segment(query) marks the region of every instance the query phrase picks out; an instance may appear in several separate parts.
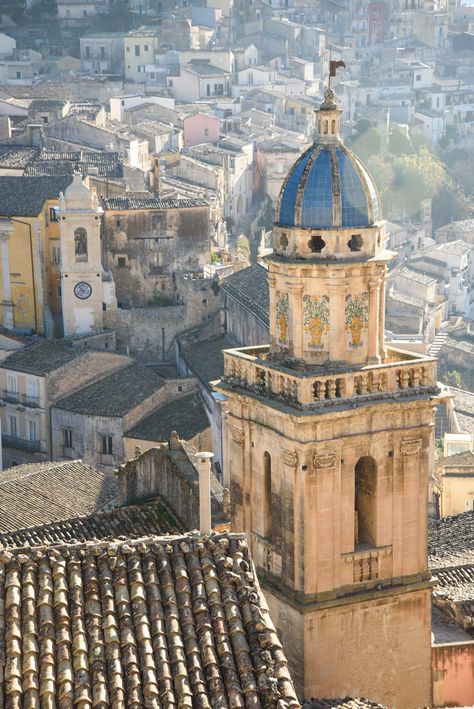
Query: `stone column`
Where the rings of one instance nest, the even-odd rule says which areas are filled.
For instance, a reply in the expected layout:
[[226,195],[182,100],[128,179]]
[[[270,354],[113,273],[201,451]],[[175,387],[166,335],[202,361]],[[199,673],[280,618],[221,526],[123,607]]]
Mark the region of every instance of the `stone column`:
[[3,325],[10,330],[14,327],[13,304],[12,299],[10,270],[9,247],[9,240],[14,229],[13,225],[9,219],[0,219],[0,245],[3,283],[3,299],[1,304],[3,312]]
[[368,356],[369,362],[376,363],[380,363],[379,344],[379,325],[380,313],[379,309],[380,305],[379,301],[380,289],[380,283],[379,279],[374,279],[368,282],[369,300],[369,305],[368,314],[369,318],[368,329]]
[[199,497],[200,519],[199,525],[201,534],[209,534],[212,528],[211,515],[211,489],[210,485],[211,463],[213,457],[213,453],[207,452],[201,452],[196,455],[198,463],[197,465],[199,474]]
[[386,358],[385,343],[385,308],[386,286],[386,269],[381,277],[380,284],[379,311],[379,354],[383,362]]
[[298,359],[304,359],[304,353],[303,316],[303,303],[302,298],[303,290],[303,286],[299,284],[294,284],[289,287],[289,327],[289,348],[293,356]]
[[345,291],[344,284],[339,282],[328,285],[330,315],[329,344],[329,361],[343,361],[347,359],[346,355],[345,334]]

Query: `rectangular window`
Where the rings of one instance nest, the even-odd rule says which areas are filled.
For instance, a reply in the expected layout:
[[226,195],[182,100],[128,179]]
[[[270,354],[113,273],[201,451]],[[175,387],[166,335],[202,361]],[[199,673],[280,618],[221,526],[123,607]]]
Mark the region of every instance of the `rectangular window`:
[[50,207],[49,212],[49,217],[51,222],[56,222],[58,221],[57,208],[55,207]]
[[144,45],[144,51],[147,52],[149,51],[149,49],[148,45]]
[[46,124],[50,121],[49,120],[47,116],[43,116],[42,119],[44,124]]
[[90,46],[85,45],[85,58],[88,59],[90,58]]
[[126,257],[122,256],[119,256],[117,259],[117,264],[118,268],[126,268]]
[[7,377],[7,391],[10,392],[18,392],[17,376],[8,374]]
[[204,137],[209,137],[209,130],[210,129],[206,128],[204,130]]
[[102,435],[100,436],[101,442],[101,453],[104,455],[112,455],[113,453],[113,440],[111,435]]
[[57,286],[57,296],[60,297],[62,296],[62,291],[61,286]]
[[139,45],[135,45],[135,56],[140,56],[140,47]]
[[34,421],[28,421],[28,440],[32,442],[36,441],[37,439],[37,433],[36,422]]
[[26,391],[27,403],[32,404],[36,404],[38,401],[38,389],[37,380],[33,379],[27,379],[26,386]]
[[74,446],[72,445],[73,439],[73,430],[70,428],[63,428],[62,431],[63,443],[63,447],[66,448],[70,449]]
[[21,71],[16,71],[16,79],[21,80],[22,76],[22,75]]
[[52,259],[51,259],[53,263],[60,263],[61,252],[60,247],[59,245],[53,245],[52,248]]
[[105,51],[105,47],[103,46],[101,46],[100,49],[100,56],[103,60],[106,56]]
[[10,436],[15,437],[17,437],[17,417],[13,415],[9,415],[8,418],[9,432]]
[[82,13],[83,17],[87,17],[88,15],[88,14],[87,10],[83,10]]

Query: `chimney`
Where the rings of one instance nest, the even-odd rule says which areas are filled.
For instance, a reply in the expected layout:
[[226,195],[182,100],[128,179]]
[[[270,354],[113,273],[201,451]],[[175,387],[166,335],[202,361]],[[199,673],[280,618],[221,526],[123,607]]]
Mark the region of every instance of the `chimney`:
[[211,531],[211,492],[210,485],[211,463],[213,457],[213,453],[207,452],[200,452],[196,454],[199,477],[199,485],[200,531],[201,534],[209,534]]

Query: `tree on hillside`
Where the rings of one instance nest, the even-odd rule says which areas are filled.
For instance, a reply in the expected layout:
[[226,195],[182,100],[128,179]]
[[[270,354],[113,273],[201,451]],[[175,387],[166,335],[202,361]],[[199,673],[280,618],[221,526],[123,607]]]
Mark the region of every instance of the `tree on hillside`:
[[472,197],[468,196],[463,192],[462,188],[451,179],[449,177],[440,185],[435,194],[433,200],[432,212],[433,226],[437,228],[450,222],[470,218],[474,216],[474,201]]
[[378,130],[366,119],[362,119],[355,125],[355,131],[351,137],[349,142],[351,148],[363,162],[367,162],[371,156],[380,154],[382,146],[382,139]]
[[395,156],[400,156],[404,154],[410,154],[414,152],[413,146],[410,139],[405,134],[399,127],[393,126],[391,129],[388,142],[388,151]]
[[11,20],[17,24],[22,24],[25,18],[26,6],[26,0],[1,0],[0,5],[0,16],[4,15],[8,16]]

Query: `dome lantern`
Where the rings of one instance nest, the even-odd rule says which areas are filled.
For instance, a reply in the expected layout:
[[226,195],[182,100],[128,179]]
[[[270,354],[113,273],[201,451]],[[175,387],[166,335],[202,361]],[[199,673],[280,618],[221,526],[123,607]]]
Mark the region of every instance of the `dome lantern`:
[[343,111],[338,105],[336,101],[334,91],[329,87],[324,94],[324,100],[319,109],[316,111],[319,136],[319,142],[341,142],[340,131],[340,115]]

